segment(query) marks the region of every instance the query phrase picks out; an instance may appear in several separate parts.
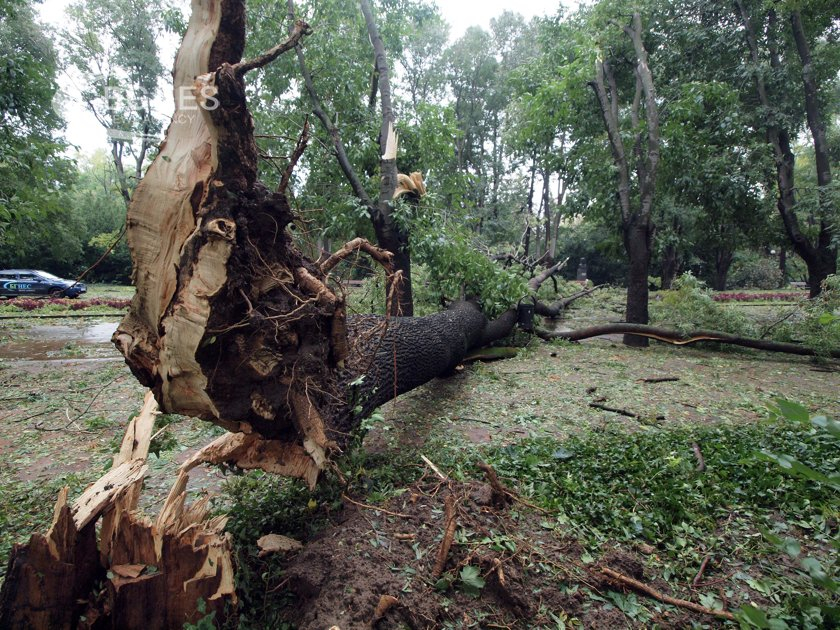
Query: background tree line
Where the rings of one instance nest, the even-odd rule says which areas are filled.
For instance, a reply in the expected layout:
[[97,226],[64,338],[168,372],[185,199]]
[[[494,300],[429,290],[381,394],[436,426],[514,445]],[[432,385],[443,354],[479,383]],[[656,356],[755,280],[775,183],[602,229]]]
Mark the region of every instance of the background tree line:
[[[678,273],[689,269],[721,290],[729,283],[771,287],[788,279],[809,280],[815,293],[822,278],[836,271],[839,186],[832,177],[840,155],[838,71],[840,67],[840,17],[833,2],[818,0],[794,3],[655,1],[633,4],[604,0],[575,12],[527,21],[512,11],[491,19],[489,31],[474,26],[455,40],[435,4],[421,0],[388,0],[371,3],[367,18],[356,1],[282,2],[259,0],[249,3],[249,56],[271,47],[288,29],[290,14],[307,20],[315,30],[298,57],[288,56],[254,79],[251,96],[263,157],[263,178],[276,186],[307,119],[313,137],[292,182],[302,238],[314,252],[358,235],[381,240],[386,226],[431,293],[480,295],[491,309],[504,307],[524,286],[514,272],[491,259],[506,254],[525,266],[586,257],[590,279],[631,285],[628,320],[646,319],[642,297],[651,283],[667,288]],[[80,1],[68,11],[68,27],[54,37],[37,22],[30,2],[3,0],[0,38],[9,54],[1,71],[0,264],[36,266],[71,275],[92,264],[120,234],[125,206],[168,121],[154,112],[167,75],[158,44],[161,33],[182,31],[185,18],[166,3]],[[102,154],[71,160],[61,139],[62,118],[54,106],[57,76],[65,67],[82,77],[81,97],[108,133]],[[422,172],[427,195],[383,198],[383,132],[391,120],[399,135],[398,173]],[[122,244],[93,273],[104,279],[126,279],[129,259]],[[371,25],[381,44],[377,59]]]

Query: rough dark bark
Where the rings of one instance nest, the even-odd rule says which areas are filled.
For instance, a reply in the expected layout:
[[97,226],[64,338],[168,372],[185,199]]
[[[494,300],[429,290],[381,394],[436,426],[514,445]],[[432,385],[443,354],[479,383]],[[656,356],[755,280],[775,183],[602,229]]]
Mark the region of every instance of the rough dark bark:
[[734,259],[734,251],[724,248],[720,248],[715,251],[714,265],[715,264],[712,280],[712,289],[722,291],[726,290],[728,274]]
[[677,249],[675,245],[669,244],[664,249],[661,265],[661,290],[670,290],[678,271],[678,262]]
[[[770,115],[765,115],[767,140],[774,152],[778,192],[777,207],[793,249],[804,261],[808,270],[808,280],[811,298],[820,293],[822,281],[830,274],[836,273],[837,248],[832,246],[833,232],[830,223],[822,215],[816,240],[812,243],[801,230],[796,212],[794,177],[795,157],[792,150],[789,131],[778,123],[778,117],[771,113],[775,111],[768,88],[759,70],[755,74],[756,91],[762,106]],[[803,80],[805,84],[806,111],[816,147],[818,142],[825,151],[820,125],[819,108],[815,98],[816,88],[810,70],[810,57],[798,17],[795,12],[792,22],[795,39],[803,38],[797,45],[803,65]],[[761,66],[758,44],[751,18],[743,0],[736,0],[735,4],[744,29],[745,38],[752,63],[757,69]],[[775,10],[771,8],[768,14],[769,30],[770,66],[777,71],[781,71],[781,61],[775,47],[774,39],[777,20]],[[825,168],[826,164],[819,158],[824,167],[818,171],[830,183],[830,170]]]
[[[651,215],[660,150],[659,117],[654,84],[642,38],[642,27],[640,13],[633,13],[631,24],[623,27],[624,32],[632,41],[636,59],[636,90],[631,109],[631,117],[636,136],[633,151],[639,191],[638,207],[632,206],[630,163],[620,132],[618,90],[614,74],[608,61],[597,61],[595,79],[590,85],[594,89],[607,132],[614,163],[618,172],[617,193],[621,217],[622,236],[629,261],[626,318],[628,322],[646,324],[648,320],[649,271],[655,227]],[[648,342],[644,337],[626,334],[623,343],[633,346],[647,346]],[[645,111],[647,134],[645,139],[640,123],[642,103]]]

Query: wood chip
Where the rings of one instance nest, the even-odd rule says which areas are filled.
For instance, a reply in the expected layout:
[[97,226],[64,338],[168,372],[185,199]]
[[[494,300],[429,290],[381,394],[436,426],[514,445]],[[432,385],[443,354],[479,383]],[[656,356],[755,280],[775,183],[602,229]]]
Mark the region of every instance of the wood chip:
[[268,534],[258,539],[257,544],[260,549],[259,558],[273,553],[293,551],[301,549],[303,545],[300,542],[285,536],[277,534]]

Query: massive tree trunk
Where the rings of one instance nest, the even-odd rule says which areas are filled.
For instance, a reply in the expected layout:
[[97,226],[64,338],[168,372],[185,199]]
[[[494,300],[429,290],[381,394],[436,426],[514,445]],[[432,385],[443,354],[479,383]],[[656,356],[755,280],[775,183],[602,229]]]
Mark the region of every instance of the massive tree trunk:
[[295,220],[283,191],[271,192],[257,181],[257,152],[245,96],[244,75],[297,45],[309,27],[298,21],[287,42],[254,61],[239,61],[244,45],[244,5],[228,0],[194,0],[191,22],[175,64],[176,111],[161,150],[135,194],[128,215],[128,240],[133,259],[136,293],[129,311],[113,338],[137,379],[153,390],[162,410],[203,418],[236,433],[256,434],[271,443],[272,461],[263,462],[273,471],[301,477],[313,484],[330,453],[344,447],[358,418],[353,408],[367,412],[383,402],[451,369],[469,350],[486,341],[487,320],[474,304],[462,303],[444,313],[427,318],[363,318],[347,323],[342,293],[330,288],[329,272],[340,258],[362,248],[391,270],[391,254],[357,239],[321,265],[304,257],[286,229]]

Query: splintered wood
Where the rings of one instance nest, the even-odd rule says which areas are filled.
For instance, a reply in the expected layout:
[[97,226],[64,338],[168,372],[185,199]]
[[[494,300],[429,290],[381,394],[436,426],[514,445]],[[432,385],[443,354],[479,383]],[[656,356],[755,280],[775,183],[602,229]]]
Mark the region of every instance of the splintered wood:
[[[141,413],[131,421],[110,471],[84,491],[76,501],[69,505],[67,488],[59,492],[52,525],[46,534],[33,534],[28,544],[14,546],[0,597],[0,628],[52,629],[57,628],[181,628],[186,622],[195,623],[206,614],[215,611],[217,620],[223,617],[226,605],[236,603],[230,540],[223,530],[226,518],[208,518],[208,503],[206,499],[185,507],[187,475],[183,470],[154,523],[137,511],[157,408],[154,397],[148,392]],[[206,603],[206,613],[200,613],[195,606],[200,599]],[[101,522],[97,538],[96,524]]]

